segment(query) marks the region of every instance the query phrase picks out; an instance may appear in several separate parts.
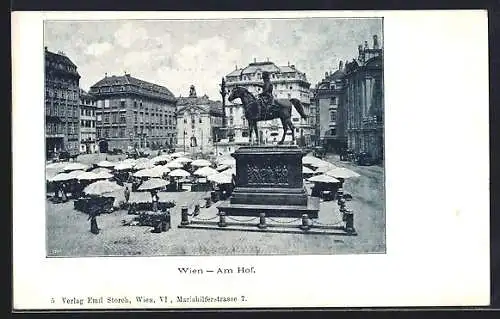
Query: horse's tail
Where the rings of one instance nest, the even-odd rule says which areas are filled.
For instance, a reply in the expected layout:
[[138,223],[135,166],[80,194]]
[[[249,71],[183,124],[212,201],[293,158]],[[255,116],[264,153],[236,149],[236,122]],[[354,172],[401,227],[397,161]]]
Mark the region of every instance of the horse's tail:
[[299,100],[295,98],[291,98],[290,101],[293,105],[297,111],[303,119],[307,119],[308,116],[305,114],[304,109],[302,104]]

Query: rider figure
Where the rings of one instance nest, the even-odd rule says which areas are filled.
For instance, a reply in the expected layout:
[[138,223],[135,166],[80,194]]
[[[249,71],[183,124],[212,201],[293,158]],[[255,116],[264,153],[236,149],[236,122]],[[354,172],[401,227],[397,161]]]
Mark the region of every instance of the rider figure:
[[262,91],[258,96],[262,104],[267,108],[264,109],[270,109],[270,108],[273,104],[274,100],[273,93],[273,86],[271,82],[270,81],[270,76],[269,72],[263,70],[262,74],[263,84],[256,84],[263,89],[262,90]]

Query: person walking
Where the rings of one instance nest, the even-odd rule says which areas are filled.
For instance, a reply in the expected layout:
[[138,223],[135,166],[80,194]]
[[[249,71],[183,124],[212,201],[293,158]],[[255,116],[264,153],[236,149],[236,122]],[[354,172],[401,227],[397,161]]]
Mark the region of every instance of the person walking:
[[125,202],[128,203],[129,201],[130,195],[130,191],[128,187],[129,186],[127,186],[124,191]]

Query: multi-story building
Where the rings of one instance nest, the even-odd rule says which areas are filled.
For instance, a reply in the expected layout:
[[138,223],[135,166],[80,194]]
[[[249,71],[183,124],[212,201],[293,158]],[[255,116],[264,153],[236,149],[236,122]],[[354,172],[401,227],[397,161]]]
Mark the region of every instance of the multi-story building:
[[[270,80],[274,87],[273,92],[275,98],[296,98],[300,100],[306,114],[310,115],[310,84],[307,80],[305,73],[299,71],[294,65],[278,66],[272,62],[268,61],[264,62],[254,62],[243,68],[237,68],[225,76],[228,91],[237,86],[244,87],[256,96],[262,89],[256,85],[262,83],[262,72],[266,71],[270,73]],[[227,103],[226,108],[228,135],[233,137],[235,143],[243,143],[248,141],[248,124],[244,116],[244,110],[238,99],[235,103]],[[258,126],[260,142],[266,144],[277,143],[281,138],[283,132],[279,118],[271,121],[259,122]],[[313,123],[310,118],[305,120],[301,118],[296,109],[292,107],[292,122],[295,127],[295,136],[300,144],[310,144],[313,131]],[[285,141],[291,141],[292,133],[288,130]]]
[[220,129],[223,124],[223,118],[222,103],[218,101],[213,101],[209,99],[207,95],[198,97],[194,86],[190,86],[190,92],[188,97],[178,97],[177,108],[177,147],[182,148],[185,152],[196,153],[209,153],[214,151],[214,142],[219,140],[220,136]]
[[323,146],[329,151],[333,151],[337,152],[347,147],[346,120],[345,77],[343,62],[341,61],[338,68],[335,72],[325,73],[325,77],[317,84],[314,90],[314,96],[310,104],[315,106],[316,116],[315,121],[316,132],[315,136],[319,137],[317,145]]
[[97,104],[96,117],[97,137],[99,141],[99,148],[101,152],[116,148],[125,150],[131,147],[168,147],[176,144],[176,104],[177,100],[169,89],[165,87],[135,78],[126,73],[122,76],[111,76],[107,75],[91,87],[89,93],[95,96]]
[[55,53],[51,52],[45,46],[45,129],[47,158],[51,158],[57,152],[66,151],[73,155],[78,154],[80,149],[79,136],[79,82],[80,76],[77,71],[77,66],[62,52]]
[[384,157],[384,102],[383,93],[384,89],[383,78],[383,50],[379,45],[376,34],[373,38],[373,47],[369,49],[367,41],[358,47],[358,58],[347,64],[345,69],[346,89],[347,123],[348,147],[356,153],[363,152],[368,152],[374,161],[381,161]]
[[80,153],[93,153],[97,152],[96,113],[96,102],[94,97],[86,92],[80,88],[80,139]]

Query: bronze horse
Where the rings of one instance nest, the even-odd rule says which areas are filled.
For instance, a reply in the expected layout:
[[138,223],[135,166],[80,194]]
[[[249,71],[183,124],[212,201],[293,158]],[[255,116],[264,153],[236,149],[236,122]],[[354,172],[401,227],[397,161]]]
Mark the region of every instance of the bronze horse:
[[301,102],[297,98],[283,99],[274,99],[274,106],[263,106],[261,102],[252,94],[248,90],[240,86],[236,86],[231,92],[228,98],[230,102],[240,97],[244,110],[244,113],[249,125],[249,142],[252,143],[252,132],[255,131],[257,142],[259,144],[259,137],[258,133],[257,122],[272,120],[278,118],[281,120],[283,129],[283,136],[278,144],[283,144],[288,128],[291,129],[292,135],[292,141],[295,141],[295,129],[291,121],[292,109],[293,105],[302,118],[307,120],[307,116],[305,113]]

